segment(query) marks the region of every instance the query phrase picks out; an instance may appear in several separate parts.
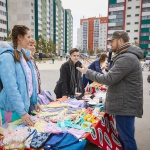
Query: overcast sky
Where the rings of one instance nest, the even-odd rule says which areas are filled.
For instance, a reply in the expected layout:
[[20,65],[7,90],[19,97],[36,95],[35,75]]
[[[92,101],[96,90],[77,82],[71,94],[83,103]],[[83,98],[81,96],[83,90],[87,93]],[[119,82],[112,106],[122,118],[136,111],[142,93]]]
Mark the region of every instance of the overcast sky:
[[105,17],[106,15],[107,17],[108,0],[61,0],[62,2],[62,4],[63,8],[67,9],[71,9],[73,17],[73,46],[74,48],[77,44],[77,28],[81,27],[80,26],[80,19],[82,19],[84,15],[84,18],[95,17],[99,17],[99,14]]

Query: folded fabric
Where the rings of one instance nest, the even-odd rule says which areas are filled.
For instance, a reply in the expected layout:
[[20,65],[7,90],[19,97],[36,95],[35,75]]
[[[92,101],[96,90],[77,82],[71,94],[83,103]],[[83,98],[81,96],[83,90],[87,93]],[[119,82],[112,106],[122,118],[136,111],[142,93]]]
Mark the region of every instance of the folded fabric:
[[44,132],[44,128],[47,123],[46,121],[45,123],[44,119],[42,122],[42,120],[40,121],[35,123],[33,127],[31,127],[31,129],[35,129],[39,132]]
[[53,133],[58,133],[56,134],[60,133],[64,133],[63,132],[61,128],[57,126],[58,125],[53,123],[50,123],[46,124],[46,125],[44,129],[45,129],[45,132],[50,133],[48,132]]
[[36,132],[37,134],[37,131],[35,130],[31,130],[29,135],[26,139],[25,144],[25,148],[26,148],[30,149],[30,145],[33,137]]
[[33,148],[38,149],[42,147],[48,139],[49,138],[51,133],[48,133],[39,132],[35,133],[33,137],[30,145],[32,149]]
[[44,150],[53,150],[51,148],[59,143],[60,143],[60,141],[64,138],[66,138],[64,137],[68,134],[66,133],[61,133],[59,134],[52,134],[49,139],[44,145],[44,147],[43,145]]
[[80,142],[80,140],[76,138],[72,135],[68,133],[67,134],[57,145],[53,146],[53,148],[51,149],[56,150],[71,150],[69,149],[76,150],[84,150],[84,148],[86,144],[86,140],[81,140]]
[[68,104],[69,107],[77,108],[81,107],[79,108],[84,108],[84,101],[82,100],[70,100],[68,101],[62,102]]
[[67,131],[69,133],[73,135],[78,139],[82,137],[85,133],[84,131],[72,128],[68,128]]
[[45,104],[44,105],[50,104],[49,103],[54,101],[54,97],[53,99],[51,92],[50,94],[50,91],[47,91],[45,90],[40,93],[42,94],[38,94],[38,100],[39,98],[38,102],[41,104]]

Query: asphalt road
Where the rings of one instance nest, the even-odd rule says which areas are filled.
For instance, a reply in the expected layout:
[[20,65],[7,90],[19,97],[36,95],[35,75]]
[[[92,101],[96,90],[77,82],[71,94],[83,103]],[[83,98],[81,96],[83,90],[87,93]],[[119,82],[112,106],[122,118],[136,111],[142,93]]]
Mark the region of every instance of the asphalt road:
[[[136,118],[135,125],[135,136],[139,150],[150,150],[150,97],[149,93],[150,87],[150,83],[147,82],[147,75],[150,74],[150,72],[146,70],[144,70],[143,73],[143,82],[144,100],[144,113],[142,118]],[[49,66],[53,65],[48,63],[46,64],[42,63],[44,64],[40,64],[40,69],[42,84],[42,89],[47,90],[49,90],[52,94],[55,99],[55,96],[53,91],[57,81],[59,78],[59,70],[58,65],[51,67],[48,68],[44,67],[41,66],[45,65]],[[58,62],[61,63],[63,62]],[[45,69],[42,69],[43,68]]]

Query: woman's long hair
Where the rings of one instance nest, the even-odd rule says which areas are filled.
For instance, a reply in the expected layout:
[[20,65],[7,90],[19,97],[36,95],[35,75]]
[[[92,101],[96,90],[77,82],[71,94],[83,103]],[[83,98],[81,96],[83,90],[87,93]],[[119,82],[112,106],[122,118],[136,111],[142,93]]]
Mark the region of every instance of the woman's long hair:
[[106,58],[108,58],[107,54],[104,53],[100,55],[100,63],[103,63],[104,62]]
[[[11,37],[12,35],[12,42],[14,46],[14,60],[18,62],[20,62],[20,56],[17,50],[18,42],[18,35],[24,36],[25,35],[26,35],[28,30],[30,30],[27,26],[23,25],[15,25],[12,30]],[[29,60],[25,54],[26,53],[22,52],[23,56],[27,62]]]

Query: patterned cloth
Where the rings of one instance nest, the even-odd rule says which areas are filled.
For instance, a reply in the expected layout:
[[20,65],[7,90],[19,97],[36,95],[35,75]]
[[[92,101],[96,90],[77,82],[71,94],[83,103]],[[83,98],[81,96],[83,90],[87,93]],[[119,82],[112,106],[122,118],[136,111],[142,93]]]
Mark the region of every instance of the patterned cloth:
[[29,96],[30,98],[33,92],[32,78],[31,70],[30,69],[25,59],[23,58],[25,57],[22,57],[24,68],[25,66],[28,76],[28,84],[29,82],[28,86],[29,92],[28,90],[29,94]]
[[112,115],[104,114],[104,116],[100,117],[100,119],[96,124],[92,126],[92,133],[88,133],[86,136],[86,140],[87,138],[88,140],[101,148],[103,148],[105,150],[123,150],[121,145],[118,139],[114,123],[114,119],[113,119]]
[[40,73],[35,61],[33,57],[31,59],[33,65],[36,72],[37,77],[37,81],[38,85],[37,83],[38,87],[37,90],[38,88],[38,93],[39,95],[42,91],[41,88],[41,84]]

